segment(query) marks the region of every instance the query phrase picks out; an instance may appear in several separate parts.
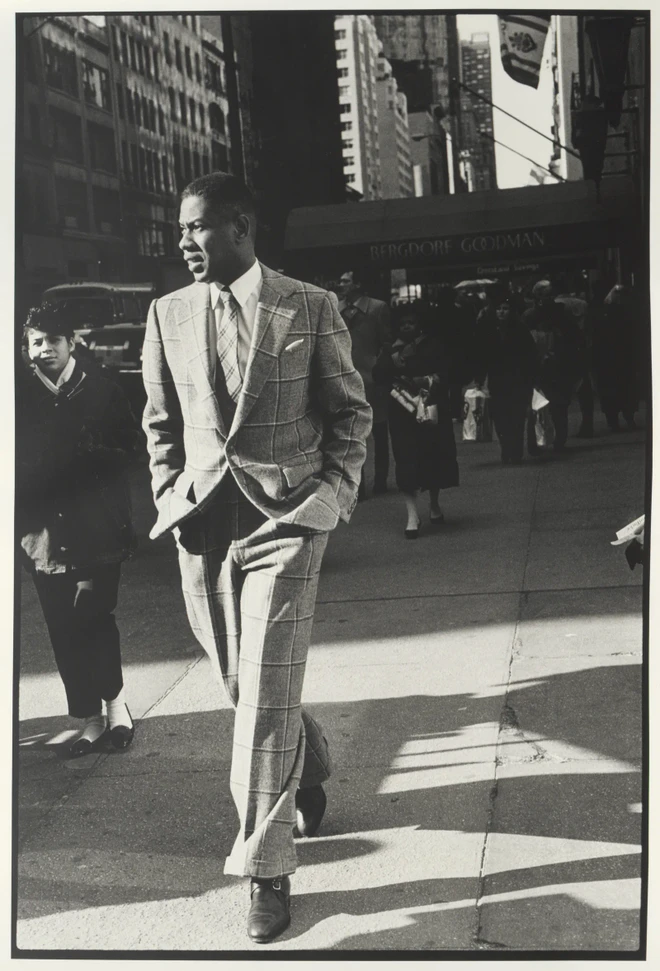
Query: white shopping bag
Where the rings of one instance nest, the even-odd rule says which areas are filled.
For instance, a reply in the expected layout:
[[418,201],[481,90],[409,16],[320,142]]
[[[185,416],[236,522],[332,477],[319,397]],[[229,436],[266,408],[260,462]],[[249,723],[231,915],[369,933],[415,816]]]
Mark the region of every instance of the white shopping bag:
[[532,398],[531,407],[533,411],[539,411],[550,403],[549,401],[538,389],[534,389]]
[[555,427],[548,407],[543,408],[534,412],[535,420],[535,434],[537,446],[549,446],[553,444],[555,437]]
[[489,396],[487,392],[478,388],[469,388],[465,391],[464,401],[463,441],[473,441],[488,442],[492,441],[492,425],[490,417]]

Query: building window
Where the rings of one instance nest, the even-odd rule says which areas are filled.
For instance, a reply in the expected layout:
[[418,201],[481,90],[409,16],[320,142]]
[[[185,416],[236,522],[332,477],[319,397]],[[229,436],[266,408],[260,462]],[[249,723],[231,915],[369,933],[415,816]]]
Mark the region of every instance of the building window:
[[199,128],[201,133],[205,133],[205,112],[204,107],[201,103],[198,107],[199,107]]
[[352,166],[355,164],[355,160],[353,156],[346,156],[343,161],[345,166]]
[[351,109],[351,104],[349,103],[339,104],[339,113],[342,114],[350,113]]
[[228,159],[226,147],[213,139],[212,144],[212,166],[214,171],[221,171],[226,172],[228,169]]
[[197,82],[201,84],[202,82],[201,61],[199,53],[195,53],[195,74]]
[[134,38],[131,36],[129,39],[130,61],[130,65],[133,70],[137,70],[136,59],[136,51]]
[[146,153],[147,178],[147,182],[149,189],[153,191],[155,185],[154,178],[153,152],[147,150]]
[[120,50],[119,33],[117,27],[113,25],[112,28],[113,50],[113,56],[116,61],[120,61]]
[[353,183],[356,181],[356,177],[355,173],[346,173],[345,178],[347,183]]
[[119,117],[124,120],[124,105],[123,90],[121,85],[118,81],[116,84],[116,98],[118,110]]
[[172,62],[169,33],[165,32],[163,34],[164,50],[164,54],[165,60],[167,65],[170,66]]
[[174,43],[175,47],[175,62],[177,69],[181,72],[183,71],[181,45],[179,40],[175,39]]
[[345,149],[352,149],[354,143],[352,139],[342,139],[342,148]]
[[170,105],[170,116],[172,120],[177,120],[176,103],[176,98],[174,89],[170,86],[168,90]]
[[180,111],[180,118],[182,126],[187,124],[187,118],[186,99],[184,94],[181,92],[179,93]]
[[145,151],[142,147],[138,147],[138,151],[140,174],[140,181],[141,187],[148,189],[147,168],[147,161]]
[[165,117],[162,107],[159,104],[158,109],[158,124],[159,134],[163,136],[166,134]]
[[125,89],[126,99],[126,112],[129,123],[134,123],[134,115],[133,98],[132,93],[129,89]]
[[150,99],[149,106],[150,130],[155,133],[157,132],[156,113],[156,106],[154,102]]
[[154,154],[153,161],[155,189],[159,194],[162,190],[160,161],[158,155]]
[[340,123],[340,127],[341,131],[348,131],[352,130],[353,124],[351,121],[344,121]]
[[170,227],[166,224],[158,222],[152,223],[143,223],[138,226],[137,237],[137,247],[138,255],[142,256],[155,257],[165,256],[167,252],[166,244],[170,233]]
[[189,101],[189,106],[190,126],[193,131],[197,130],[196,129],[196,104],[192,97]]
[[138,68],[138,72],[143,75],[145,73],[143,57],[143,49],[141,43],[138,41],[136,44],[137,64]]
[[78,83],[76,57],[74,53],[58,47],[45,39],[43,47],[46,84],[61,91],[73,96],[78,96]]
[[192,181],[191,155],[189,147],[184,146],[183,151],[183,168],[185,180],[188,183]]
[[152,51],[153,63],[153,68],[154,80],[158,83],[160,80],[159,57],[159,53],[155,50]]
[[192,80],[193,76],[192,60],[191,55],[191,50],[187,45],[185,48],[185,61],[186,73],[188,78]]
[[339,95],[340,97],[345,96],[349,96],[350,92],[350,87],[347,85],[339,85],[338,87]]
[[118,235],[120,231],[120,205],[119,194],[115,191],[93,185],[92,193],[95,221],[97,231],[103,234]]
[[144,50],[145,68],[146,75],[148,79],[152,79],[151,53],[149,48],[145,46]]
[[141,100],[139,94],[135,93],[134,98],[135,118],[137,126],[142,126],[142,119]]
[[347,55],[347,49],[338,49],[336,52],[337,61],[345,59]]
[[337,69],[337,73],[338,77],[343,78],[344,78],[348,77],[349,73],[349,71],[348,67],[342,67]]
[[125,32],[121,31],[121,40],[122,58],[122,62],[125,66],[129,67],[129,60],[128,45],[127,36]]
[[210,163],[208,155],[204,154],[202,158],[203,174],[210,174]]
[[193,177],[197,178],[201,175],[200,158],[199,152],[193,151],[192,155],[193,163]]
[[130,150],[131,154],[132,172],[132,183],[139,186],[139,172],[138,157],[137,146],[131,143]]
[[130,164],[128,146],[126,141],[122,141],[122,165],[124,180],[129,183],[131,182]]
[[55,176],[55,184],[59,225],[66,229],[88,230],[89,225],[87,190],[86,183]]
[[161,159],[162,163],[162,168],[163,188],[166,193],[170,191],[169,173],[167,156],[163,155]]
[[208,107],[209,123],[210,129],[214,132],[225,134],[225,118],[222,109],[215,103],[211,103]]
[[87,127],[90,150],[90,157],[92,168],[99,169],[114,173],[116,172],[115,144],[113,130],[105,126],[89,122]]
[[334,31],[335,37],[336,40],[341,40],[346,39],[347,33],[345,29],[338,29]]
[[223,90],[222,77],[220,64],[207,57],[205,60],[205,85],[207,89],[210,89],[217,93],[222,94]]
[[65,111],[51,107],[50,112],[54,133],[54,153],[57,157],[81,163],[83,162],[83,146],[81,121],[80,117]]
[[109,75],[107,71],[98,67],[90,62],[84,60],[82,63],[83,73],[83,94],[86,102],[109,111],[111,107],[110,88]]

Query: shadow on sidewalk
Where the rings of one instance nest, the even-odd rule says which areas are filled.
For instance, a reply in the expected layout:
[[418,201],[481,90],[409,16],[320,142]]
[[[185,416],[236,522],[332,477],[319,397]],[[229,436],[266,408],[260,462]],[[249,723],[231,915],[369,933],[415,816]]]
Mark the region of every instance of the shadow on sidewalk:
[[[594,881],[626,881],[639,877],[639,817],[630,807],[641,799],[634,754],[639,748],[638,674],[638,665],[611,665],[542,678],[512,687],[507,708],[518,713],[513,737],[509,720],[499,737],[512,748],[481,741],[499,714],[500,698],[462,694],[443,696],[426,695],[315,705],[313,710],[329,736],[337,768],[328,789],[329,805],[320,840],[298,841],[300,865],[332,870],[330,884],[348,883],[345,889],[295,896],[295,922],[283,940],[292,942],[314,926],[339,914],[383,915],[396,926],[343,940],[332,947],[424,949],[455,947],[445,914],[465,908],[476,926],[475,905],[506,914],[507,927],[517,923],[531,948],[554,933],[557,943],[535,946],[562,947],[563,926],[580,927],[584,933],[566,947],[617,949],[635,949],[638,915],[627,903],[601,908],[583,887]],[[20,751],[20,792],[28,816],[46,777],[63,776],[69,797],[37,825],[19,862],[19,914],[25,918],[93,907],[196,896],[236,883],[221,872],[236,831],[236,814],[229,795],[229,766],[233,711],[221,710],[148,718],[140,722],[133,747],[126,752],[65,763],[36,743]],[[479,886],[476,876],[406,880],[406,861],[387,850],[397,840],[391,830],[408,831],[421,857],[410,872],[443,867],[423,852],[423,833],[443,833],[449,846],[461,834],[480,834],[490,811],[489,842],[512,839],[513,853],[502,870],[495,867]],[[20,734],[31,737],[62,724],[59,719],[24,722]],[[552,742],[572,745],[582,753],[575,762],[552,755]],[[530,738],[550,754],[532,759],[516,748]],[[508,770],[494,787],[495,754]],[[521,894],[520,899],[497,900],[501,894]],[[71,772],[82,783],[71,793]],[[608,855],[605,843],[618,844]]]

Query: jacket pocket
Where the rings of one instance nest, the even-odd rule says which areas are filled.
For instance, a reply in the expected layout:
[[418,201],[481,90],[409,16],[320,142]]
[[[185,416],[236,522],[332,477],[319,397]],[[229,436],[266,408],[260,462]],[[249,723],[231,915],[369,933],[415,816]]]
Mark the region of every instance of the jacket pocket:
[[283,465],[281,470],[289,490],[294,490],[306,481],[307,479],[320,473],[322,468],[322,459],[320,456],[318,460],[311,458],[295,464],[287,465]]
[[181,497],[192,503],[196,503],[194,488],[194,478],[190,472],[184,469],[177,478],[174,483],[173,490]]

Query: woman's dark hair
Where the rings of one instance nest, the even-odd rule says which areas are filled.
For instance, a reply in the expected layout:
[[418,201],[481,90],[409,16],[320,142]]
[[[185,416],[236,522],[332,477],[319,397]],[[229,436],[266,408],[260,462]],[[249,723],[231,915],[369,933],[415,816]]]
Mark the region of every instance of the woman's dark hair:
[[67,313],[63,303],[45,302],[40,305],[31,308],[28,312],[26,320],[23,326],[22,339],[23,343],[27,344],[29,331],[40,330],[52,337],[62,336],[69,340],[74,339],[74,324],[71,318]]
[[391,316],[393,327],[398,331],[401,321],[404,316],[415,316],[419,327],[423,332],[427,332],[430,327],[430,309],[426,301],[418,299],[410,301],[396,304],[392,308],[392,314]]

